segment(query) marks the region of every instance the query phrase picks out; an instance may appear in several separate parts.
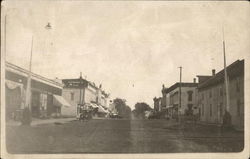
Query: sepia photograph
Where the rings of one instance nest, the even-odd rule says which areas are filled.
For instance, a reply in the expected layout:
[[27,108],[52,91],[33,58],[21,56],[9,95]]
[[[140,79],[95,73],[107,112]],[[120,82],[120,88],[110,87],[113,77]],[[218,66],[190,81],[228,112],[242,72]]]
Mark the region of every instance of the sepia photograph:
[[5,0],[1,4],[1,158],[84,158],[203,158],[249,158],[249,97],[250,17],[250,1],[167,1],[133,0],[123,1],[95,0],[91,1],[83,0],[27,0],[23,1],[13,0]]

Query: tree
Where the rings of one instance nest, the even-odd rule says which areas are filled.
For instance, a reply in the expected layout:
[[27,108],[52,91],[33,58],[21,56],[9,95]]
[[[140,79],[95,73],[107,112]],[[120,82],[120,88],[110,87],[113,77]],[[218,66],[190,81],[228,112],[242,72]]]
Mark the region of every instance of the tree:
[[147,103],[141,102],[143,103],[136,103],[135,106],[135,110],[134,108],[133,113],[136,118],[139,118],[144,119],[145,117],[145,111],[152,111],[152,109]]
[[130,107],[126,105],[126,101],[125,99],[117,98],[113,100],[114,106],[115,104],[115,108],[117,111],[118,115],[119,115],[125,118],[130,118],[131,116],[131,109]]

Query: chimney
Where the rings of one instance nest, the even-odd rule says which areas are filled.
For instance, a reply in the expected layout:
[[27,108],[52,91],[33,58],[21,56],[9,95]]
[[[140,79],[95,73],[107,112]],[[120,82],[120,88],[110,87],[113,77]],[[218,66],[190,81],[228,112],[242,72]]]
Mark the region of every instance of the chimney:
[[196,78],[193,78],[193,83],[196,83]]
[[82,79],[82,72],[80,72],[80,79]]
[[214,69],[212,69],[212,76],[214,76],[216,72],[216,70]]

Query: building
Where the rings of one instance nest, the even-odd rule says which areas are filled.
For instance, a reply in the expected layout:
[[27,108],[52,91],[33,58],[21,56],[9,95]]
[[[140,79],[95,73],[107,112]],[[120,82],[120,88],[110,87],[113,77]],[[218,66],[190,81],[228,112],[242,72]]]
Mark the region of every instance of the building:
[[[180,83],[178,82],[168,88],[163,88],[162,92],[165,99],[164,98],[166,105],[166,111],[169,117],[174,118],[175,118],[178,114],[179,111],[179,115],[192,115],[196,113],[197,111],[196,99],[194,98],[196,97],[198,82],[197,84],[195,78],[193,83]],[[179,94],[180,88],[181,86],[181,98],[180,97],[180,92]],[[180,102],[180,98],[181,100],[181,104]]]
[[109,103],[108,97],[109,99],[109,94],[105,93],[106,92],[102,90],[102,86],[101,85],[98,87],[93,83],[88,81],[80,76],[80,78],[72,79],[63,79],[62,82],[64,86],[63,87],[62,96],[73,106],[69,112],[68,113],[72,115],[75,114],[76,114],[77,105],[79,104],[90,103],[94,103],[103,107],[104,107],[104,109],[108,107],[108,101]]
[[157,112],[161,112],[162,108],[162,103],[161,105],[162,97],[157,97],[159,98],[155,97],[153,100],[154,102],[154,111]]
[[[67,109],[71,106],[62,98],[62,84],[61,84],[50,79],[46,78],[32,72],[31,77],[31,106],[30,108],[32,116],[38,118],[44,118],[49,117],[55,115],[61,115],[61,109]],[[5,90],[6,116],[6,120],[14,119],[16,120],[20,120],[22,111],[25,105],[25,98],[29,71],[8,62],[5,62]]]
[[168,89],[164,86],[166,85],[162,85],[162,91],[161,89],[162,94],[161,103],[161,108],[162,110],[166,110],[167,106],[168,105],[169,105],[168,95],[165,90]]
[[[198,100],[200,119],[203,122],[217,124],[222,124],[223,120],[223,116],[225,112],[226,108],[226,99],[224,79],[224,69],[217,73],[216,75],[214,70],[212,76],[199,83],[198,90]],[[236,128],[242,129],[244,126],[244,60],[237,60],[226,68],[229,80],[229,112],[231,116],[232,125]]]

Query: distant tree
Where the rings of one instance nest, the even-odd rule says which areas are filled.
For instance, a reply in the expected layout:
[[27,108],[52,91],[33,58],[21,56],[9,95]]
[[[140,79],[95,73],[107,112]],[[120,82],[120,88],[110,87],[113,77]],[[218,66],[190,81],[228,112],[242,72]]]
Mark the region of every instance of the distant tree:
[[133,111],[133,115],[137,118],[144,119],[145,117],[145,111],[151,111],[152,109],[147,103],[141,102],[143,103],[136,103],[135,105],[135,109]]
[[114,106],[115,104],[115,108],[117,111],[118,115],[119,115],[125,118],[130,118],[131,116],[131,109],[130,107],[126,105],[126,101],[125,99],[117,98],[113,100]]

